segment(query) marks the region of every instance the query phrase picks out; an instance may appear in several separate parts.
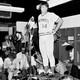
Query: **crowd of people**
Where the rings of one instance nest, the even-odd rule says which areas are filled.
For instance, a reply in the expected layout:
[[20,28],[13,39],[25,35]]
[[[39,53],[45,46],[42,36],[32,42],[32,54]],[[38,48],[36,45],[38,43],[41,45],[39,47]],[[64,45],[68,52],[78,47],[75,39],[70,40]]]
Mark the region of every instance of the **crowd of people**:
[[[18,52],[16,51],[19,51],[15,49],[15,45],[11,39],[9,35],[5,37],[5,40],[2,45],[2,49],[4,52],[5,56],[3,55],[4,57],[1,56],[0,59],[0,71],[2,72],[1,75],[2,80],[7,80],[5,79],[12,80],[13,77],[16,76],[25,76],[25,78],[29,78],[27,77],[31,75],[33,76],[38,75],[42,76],[46,76],[53,77],[52,75],[49,75],[51,72],[49,68],[48,72],[49,73],[45,75],[43,74],[44,70],[43,61],[40,51],[39,51],[36,49],[35,48],[32,43],[32,46],[30,46],[31,54],[29,51],[27,47],[30,47],[28,46],[26,47],[22,46],[20,51]],[[67,74],[68,74],[68,71],[64,63],[59,60],[55,58],[55,67],[54,71],[62,75]],[[70,54],[70,59],[65,61],[67,62],[65,63],[72,62],[74,59],[74,50],[73,46],[70,45],[65,48],[67,52],[68,51]],[[71,72],[70,74],[75,77],[78,75],[79,71],[80,71],[78,67],[80,67],[73,64],[72,67]],[[74,67],[76,70],[75,70],[76,72],[74,72]],[[19,49],[19,47],[16,48]],[[75,75],[73,74],[75,73]]]
[[[29,52],[30,51],[26,47],[22,46],[20,51],[18,50],[16,50],[15,45],[13,42],[13,41],[10,40],[10,36],[8,34],[5,38],[5,40],[2,44],[2,49],[4,52],[4,56],[3,54],[0,58],[0,70],[2,73],[1,78],[3,79],[1,80],[5,80],[9,79],[7,80],[13,80],[11,79],[15,76],[18,76],[21,72],[21,76],[23,71],[24,72],[23,76],[24,76],[24,74],[26,79],[28,75],[36,75],[40,74],[41,76],[41,74],[44,70],[42,57],[39,51],[37,49],[37,52],[35,48],[32,44],[32,47],[30,47],[31,51],[31,56]],[[62,64],[60,61],[56,60],[57,68],[56,66],[56,71],[59,72],[61,73],[59,74],[64,74],[64,73],[66,70],[66,68],[64,68],[60,67],[59,64]],[[19,47],[16,48],[19,49]],[[19,46],[21,45],[20,43]],[[58,65],[59,67],[58,69]],[[17,52],[18,51],[20,52]],[[63,70],[60,70],[61,69]]]
[[[65,48],[70,54],[70,59],[63,62],[62,62],[54,57],[54,49],[55,35],[57,31],[60,27],[62,25],[63,21],[59,16],[54,13],[48,12],[49,4],[45,2],[44,2],[40,4],[39,9],[41,10],[41,14],[38,17],[38,26],[37,28],[37,24],[34,20],[34,16],[33,18],[32,16],[28,23],[25,27],[26,31],[25,35],[26,43],[23,36],[21,32],[16,31],[16,34],[12,35],[8,35],[5,37],[5,41],[2,44],[2,51],[5,53],[1,55],[0,60],[0,71],[1,75],[0,75],[2,79],[0,80],[13,80],[11,79],[17,76],[19,77],[20,76],[26,78],[28,78],[28,76],[33,76],[38,75],[43,76],[54,77],[54,76],[56,72],[62,75],[67,74],[69,74],[65,64],[64,63],[64,62],[67,63],[74,60],[74,54],[73,56],[74,51],[74,47],[70,45]],[[76,77],[73,73],[77,74],[78,73],[80,72],[80,66],[77,66],[73,64],[72,67],[71,72],[70,74],[74,77]],[[74,68],[78,71],[77,72],[75,71],[74,73]],[[59,37],[58,34],[57,36]],[[79,77],[79,74],[78,75]]]
[[[26,49],[23,45],[22,47],[21,40],[21,39],[18,40],[16,39],[14,44],[14,41],[15,38],[13,39],[14,38],[8,35],[5,37],[5,40],[2,44],[2,51],[5,53],[1,55],[2,61],[1,69],[2,67],[4,69],[4,73],[2,73],[6,75],[5,72],[7,72],[7,77],[5,75],[5,79],[3,79],[1,80],[6,80],[6,77],[8,80],[12,80],[13,75],[18,75],[18,74],[20,71],[21,70],[24,68],[26,69],[30,67],[29,66],[28,61],[26,56],[27,54]],[[3,78],[3,76],[1,77]]]

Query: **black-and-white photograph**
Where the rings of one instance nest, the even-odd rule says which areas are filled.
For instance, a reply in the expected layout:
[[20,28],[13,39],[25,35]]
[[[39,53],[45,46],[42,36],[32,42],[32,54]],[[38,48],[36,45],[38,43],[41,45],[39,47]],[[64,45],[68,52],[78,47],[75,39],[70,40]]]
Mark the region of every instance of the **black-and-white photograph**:
[[0,0],[0,80],[80,80],[80,0]]

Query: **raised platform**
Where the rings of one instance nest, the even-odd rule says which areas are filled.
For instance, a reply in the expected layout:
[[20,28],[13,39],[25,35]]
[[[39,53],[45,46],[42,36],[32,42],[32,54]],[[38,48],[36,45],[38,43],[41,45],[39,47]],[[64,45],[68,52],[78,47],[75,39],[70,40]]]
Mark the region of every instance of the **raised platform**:
[[60,76],[60,75],[57,74],[53,77],[48,77],[42,76],[44,77],[38,76],[40,75],[33,77],[28,77],[28,80],[59,80]]

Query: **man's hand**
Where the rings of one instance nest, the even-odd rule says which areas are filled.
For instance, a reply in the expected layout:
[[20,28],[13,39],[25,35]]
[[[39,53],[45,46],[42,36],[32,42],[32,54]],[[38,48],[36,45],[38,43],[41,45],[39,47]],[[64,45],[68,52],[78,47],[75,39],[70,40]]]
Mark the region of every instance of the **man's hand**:
[[69,60],[65,60],[62,62],[69,63]]
[[52,31],[53,35],[57,32],[55,30]]

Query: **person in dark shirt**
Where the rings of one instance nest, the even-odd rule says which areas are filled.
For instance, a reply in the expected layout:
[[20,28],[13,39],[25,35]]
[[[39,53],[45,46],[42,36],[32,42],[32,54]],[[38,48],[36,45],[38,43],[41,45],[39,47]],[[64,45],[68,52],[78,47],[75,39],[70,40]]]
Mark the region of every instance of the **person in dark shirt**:
[[22,47],[22,43],[21,43],[23,39],[22,32],[20,32],[16,31],[16,34],[14,36],[14,45],[16,49],[16,51],[17,53],[21,51]]
[[69,60],[67,60],[68,63],[72,63],[72,66],[70,74],[72,77],[80,79],[80,65],[75,65],[74,62],[74,47],[70,45],[66,46],[66,51],[68,51],[70,56]]
[[68,58],[67,62],[72,63],[74,63],[74,47],[70,45],[66,46],[66,51],[70,52],[69,53],[69,60]]

